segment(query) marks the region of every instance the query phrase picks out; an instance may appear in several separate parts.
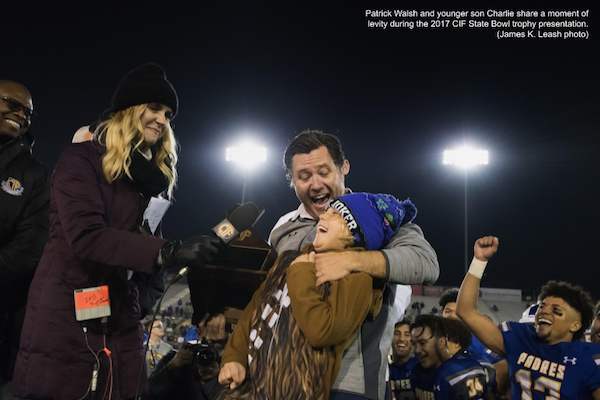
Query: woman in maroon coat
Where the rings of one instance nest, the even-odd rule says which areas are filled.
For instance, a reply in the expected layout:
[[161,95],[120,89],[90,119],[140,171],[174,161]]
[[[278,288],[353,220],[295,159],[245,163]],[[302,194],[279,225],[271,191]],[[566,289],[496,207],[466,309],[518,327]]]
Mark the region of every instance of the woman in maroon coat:
[[[71,145],[61,156],[56,167],[51,188],[50,237],[30,288],[19,355],[13,381],[15,396],[26,399],[76,399],[86,396],[97,360],[92,352],[99,353],[100,368],[97,389],[100,399],[108,386],[107,398],[125,399],[134,397],[144,354],[140,321],[139,282],[157,273],[161,266],[201,263],[217,250],[212,239],[204,237],[195,238],[183,244],[137,233],[150,197],[165,193],[170,197],[176,181],[176,142],[169,123],[177,111],[178,99],[162,68],[154,64],[147,64],[127,73],[113,97],[111,112],[95,129],[94,140]],[[100,286],[108,285],[111,313],[106,325],[97,320],[86,321],[87,333],[76,319],[73,290]],[[146,373],[142,373],[141,392],[145,392]]]

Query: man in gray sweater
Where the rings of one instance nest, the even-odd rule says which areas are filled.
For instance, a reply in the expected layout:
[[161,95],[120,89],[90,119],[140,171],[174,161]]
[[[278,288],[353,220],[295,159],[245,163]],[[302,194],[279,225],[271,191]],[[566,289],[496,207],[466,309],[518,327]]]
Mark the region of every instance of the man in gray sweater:
[[[416,224],[410,223],[400,228],[385,249],[378,251],[322,253],[316,255],[317,284],[342,278],[351,272],[362,271],[378,279],[379,284],[386,285],[381,313],[374,321],[365,321],[356,338],[344,355],[340,370],[329,399],[341,400],[349,399],[383,399],[385,392],[385,376],[389,347],[395,323],[403,317],[404,311],[410,302],[410,284],[433,284],[439,276],[439,267],[435,251],[425,239],[422,231]],[[303,131],[291,142],[284,153],[284,165],[291,185],[301,203],[297,209],[281,217],[273,229],[269,239],[279,254],[287,250],[299,250],[314,240],[320,213],[325,213],[325,206],[334,198],[350,192],[345,186],[344,180],[350,169],[349,161],[345,157],[340,141],[333,135],[318,131]]]

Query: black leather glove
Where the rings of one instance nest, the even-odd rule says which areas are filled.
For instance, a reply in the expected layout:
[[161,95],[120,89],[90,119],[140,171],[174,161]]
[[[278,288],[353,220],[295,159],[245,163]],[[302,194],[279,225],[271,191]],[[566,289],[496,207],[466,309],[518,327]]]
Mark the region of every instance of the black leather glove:
[[224,244],[219,238],[212,236],[196,236],[183,242],[179,241],[172,241],[165,244],[161,249],[157,260],[159,265],[168,268],[179,266],[199,267],[204,265],[206,261],[211,261],[214,256],[224,249]]

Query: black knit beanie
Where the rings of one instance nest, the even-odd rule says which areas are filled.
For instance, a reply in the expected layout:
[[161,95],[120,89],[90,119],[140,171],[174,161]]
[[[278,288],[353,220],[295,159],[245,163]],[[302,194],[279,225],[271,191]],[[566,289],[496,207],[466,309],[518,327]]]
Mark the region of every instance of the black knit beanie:
[[147,63],[127,73],[120,83],[112,98],[112,106],[111,111],[116,112],[123,110],[136,105],[148,103],[161,103],[171,108],[173,112],[173,117],[177,114],[178,104],[178,99],[177,94],[171,84],[166,78],[164,69],[159,65],[152,63]]

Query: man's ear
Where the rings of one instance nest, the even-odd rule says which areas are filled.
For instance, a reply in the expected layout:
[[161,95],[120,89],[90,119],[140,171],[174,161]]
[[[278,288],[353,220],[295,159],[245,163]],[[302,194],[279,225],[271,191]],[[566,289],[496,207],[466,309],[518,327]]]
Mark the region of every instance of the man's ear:
[[343,165],[341,169],[344,176],[348,174],[350,170],[350,164],[348,160],[346,158],[343,163]]
[[581,330],[582,324],[580,321],[576,321],[571,323],[570,332],[574,334],[575,332],[579,331],[580,328]]
[[447,347],[447,341],[446,337],[443,336],[438,339],[438,343],[440,347],[441,348],[443,349]]

